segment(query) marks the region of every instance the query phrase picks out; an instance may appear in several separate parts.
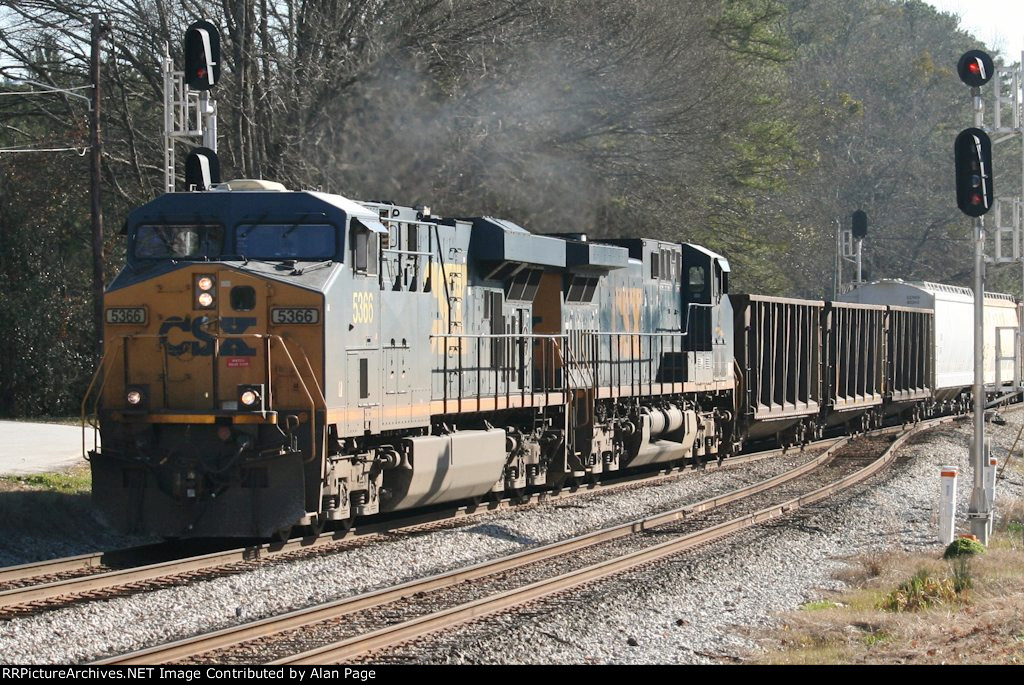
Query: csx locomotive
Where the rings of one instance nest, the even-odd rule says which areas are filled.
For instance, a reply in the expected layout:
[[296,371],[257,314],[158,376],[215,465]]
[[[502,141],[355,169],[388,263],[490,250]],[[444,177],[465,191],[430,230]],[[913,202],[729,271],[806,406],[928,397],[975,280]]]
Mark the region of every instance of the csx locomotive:
[[108,521],[121,530],[171,537],[263,537],[373,514],[541,488],[555,488],[612,471],[649,465],[696,464],[731,454],[750,439],[798,444],[832,427],[866,428],[892,416],[913,417],[943,408],[964,409],[969,382],[937,395],[933,308],[795,300],[749,295],[728,297],[729,264],[723,257],[696,245],[640,238],[588,241],[584,234],[536,235],[505,219],[433,217],[429,209],[351,200],[317,192],[294,192],[263,181],[236,181],[209,192],[167,193],[131,213],[126,222],[127,262],[105,294],[105,353],[84,405],[99,421],[90,455],[94,501]]

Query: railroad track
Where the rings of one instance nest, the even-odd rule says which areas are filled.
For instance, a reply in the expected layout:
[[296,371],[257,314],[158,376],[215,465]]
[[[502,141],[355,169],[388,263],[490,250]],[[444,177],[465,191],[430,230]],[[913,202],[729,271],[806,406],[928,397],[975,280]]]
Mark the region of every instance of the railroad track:
[[[548,504],[600,491],[610,491],[647,486],[683,477],[690,467],[669,469],[653,476],[649,473],[627,474],[610,480],[555,492],[537,492],[527,497],[466,505],[365,524],[338,532],[280,542],[256,544],[237,548],[217,548],[204,554],[181,555],[181,545],[158,544],[108,552],[73,556],[0,569],[0,617],[25,616],[73,604],[125,596],[159,588],[178,586],[206,579],[246,572],[263,563],[289,562],[316,555],[340,553],[384,535],[413,535],[435,530],[465,525],[470,519],[501,510]],[[709,463],[701,467],[706,470],[743,465],[780,455],[786,450],[773,449]],[[834,444],[839,439],[831,439],[808,445],[812,450]]]
[[834,442],[825,452],[794,469],[738,490],[676,509],[497,559],[384,589],[99,661],[105,664],[166,663],[175,661],[221,663],[331,663],[348,660],[419,638],[446,627],[511,608],[723,538],[735,532],[779,517],[867,479],[894,459],[897,447],[918,430],[952,420],[948,418],[920,424],[893,439],[892,434],[901,429],[888,429],[850,443],[848,437]]

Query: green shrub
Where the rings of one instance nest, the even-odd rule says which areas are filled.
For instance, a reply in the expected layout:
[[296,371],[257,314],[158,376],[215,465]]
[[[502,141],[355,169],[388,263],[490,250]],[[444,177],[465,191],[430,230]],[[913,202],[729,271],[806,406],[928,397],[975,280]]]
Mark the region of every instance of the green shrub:
[[950,579],[937,579],[931,576],[927,570],[922,569],[909,579],[905,581],[882,600],[880,607],[885,610],[895,612],[916,611],[933,605],[955,600],[956,594],[953,583]]
[[943,556],[944,559],[951,559],[963,556],[972,556],[985,553],[985,547],[980,543],[975,540],[968,538],[956,538],[946,549]]

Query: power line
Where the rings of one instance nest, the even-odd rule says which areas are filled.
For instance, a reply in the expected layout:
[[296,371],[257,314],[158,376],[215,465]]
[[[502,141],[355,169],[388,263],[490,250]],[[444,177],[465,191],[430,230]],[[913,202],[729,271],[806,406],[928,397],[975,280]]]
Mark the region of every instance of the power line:
[[65,152],[70,151],[76,152],[80,157],[85,155],[89,150],[88,145],[84,147],[70,147],[48,148],[31,149],[27,148],[0,148],[0,154],[27,153]]

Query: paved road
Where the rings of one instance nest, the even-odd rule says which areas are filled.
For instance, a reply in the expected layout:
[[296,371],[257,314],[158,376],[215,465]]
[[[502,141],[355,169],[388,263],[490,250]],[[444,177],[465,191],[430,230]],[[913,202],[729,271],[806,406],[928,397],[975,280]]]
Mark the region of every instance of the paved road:
[[75,465],[85,463],[82,457],[82,435],[81,428],[74,426],[13,421],[0,421],[0,475],[21,475],[51,471],[60,471]]

